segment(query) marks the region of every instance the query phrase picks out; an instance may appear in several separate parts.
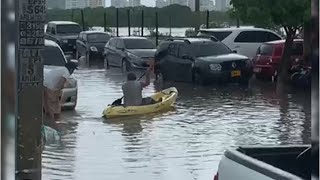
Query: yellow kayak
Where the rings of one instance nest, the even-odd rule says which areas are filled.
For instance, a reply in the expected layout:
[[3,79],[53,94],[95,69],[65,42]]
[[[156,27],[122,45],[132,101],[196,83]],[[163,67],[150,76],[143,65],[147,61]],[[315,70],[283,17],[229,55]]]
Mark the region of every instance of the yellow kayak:
[[126,116],[131,116],[140,115],[159,112],[165,110],[169,108],[175,103],[178,93],[177,89],[175,87],[171,87],[171,88],[166,89],[156,93],[156,94],[150,97],[158,103],[148,105],[138,106],[126,106],[128,107],[120,106],[108,106],[103,112],[104,117],[109,118],[121,117]]

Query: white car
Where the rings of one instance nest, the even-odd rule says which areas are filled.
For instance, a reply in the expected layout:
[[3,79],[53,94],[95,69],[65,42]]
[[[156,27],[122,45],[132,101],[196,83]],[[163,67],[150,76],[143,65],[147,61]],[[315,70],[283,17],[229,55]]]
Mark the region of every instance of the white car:
[[[55,68],[63,66],[67,63],[67,61],[66,57],[61,49],[58,44],[53,41],[49,40],[45,40],[45,46],[42,52],[43,59],[44,65],[44,72],[49,71]],[[77,102],[77,97],[78,91],[77,80],[71,75],[63,90],[62,91],[61,103],[62,109],[75,109]],[[77,60],[73,60],[71,61],[75,61]]]
[[232,50],[238,53],[246,56],[252,59],[255,55],[257,51],[257,50],[262,43],[277,40],[282,40],[281,36],[274,32],[270,30],[266,29],[250,27],[242,27],[240,28],[223,28],[205,29],[201,29],[198,34],[198,36],[213,36],[220,40]]
[[255,146],[239,147],[235,149],[230,149],[226,150],[219,164],[218,171],[213,179],[216,180],[296,180],[311,179],[311,171],[314,176],[315,169],[317,168],[312,166],[313,160],[318,157],[317,152],[312,152],[311,145],[283,145],[279,146]]

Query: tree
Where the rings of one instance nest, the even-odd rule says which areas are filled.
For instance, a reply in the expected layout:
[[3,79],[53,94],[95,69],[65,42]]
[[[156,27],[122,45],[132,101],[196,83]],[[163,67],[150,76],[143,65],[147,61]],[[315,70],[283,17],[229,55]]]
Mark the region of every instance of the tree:
[[311,0],[230,0],[233,7],[231,10],[231,16],[240,18],[242,22],[254,25],[258,27],[272,28],[279,26],[285,29],[286,35],[286,40],[285,44],[284,53],[280,64],[278,82],[281,84],[288,82],[289,77],[288,68],[289,70],[291,52],[292,48],[293,40],[295,37],[297,31],[301,31],[305,22],[306,22],[310,19],[311,9]]

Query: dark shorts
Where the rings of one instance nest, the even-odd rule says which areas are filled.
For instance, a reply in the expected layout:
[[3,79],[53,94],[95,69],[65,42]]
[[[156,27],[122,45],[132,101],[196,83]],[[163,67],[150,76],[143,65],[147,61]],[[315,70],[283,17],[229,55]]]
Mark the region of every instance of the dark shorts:
[[157,102],[155,101],[151,98],[151,97],[147,97],[142,99],[142,104],[140,105],[144,105],[153,104]]

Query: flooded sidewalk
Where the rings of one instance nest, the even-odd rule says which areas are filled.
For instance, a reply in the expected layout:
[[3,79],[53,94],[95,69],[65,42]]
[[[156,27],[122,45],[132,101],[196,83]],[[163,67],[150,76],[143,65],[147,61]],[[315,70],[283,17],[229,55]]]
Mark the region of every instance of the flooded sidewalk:
[[[66,111],[62,113],[61,122],[63,129],[60,141],[48,144],[45,148],[42,161],[43,167],[42,171],[44,180],[76,180],[99,179],[117,180],[128,179],[134,180],[143,179],[150,179],[169,180],[174,179],[195,180],[203,180],[212,179],[217,170],[219,161],[223,152],[227,148],[241,145],[274,144],[301,144],[310,143],[311,131],[311,108],[310,95],[302,92],[282,95],[277,95],[273,84],[269,83],[257,82],[249,86],[249,88],[230,85],[219,87],[202,87],[189,84],[175,83],[165,83],[164,87],[175,86],[179,92],[176,106],[173,110],[159,114],[132,118],[125,118],[110,120],[102,119],[102,111],[106,106],[122,96],[121,86],[125,78],[119,69],[106,70],[102,69],[81,69],[74,74],[78,81],[78,103],[75,111]],[[154,93],[158,87],[152,84],[143,91],[145,97]]]

